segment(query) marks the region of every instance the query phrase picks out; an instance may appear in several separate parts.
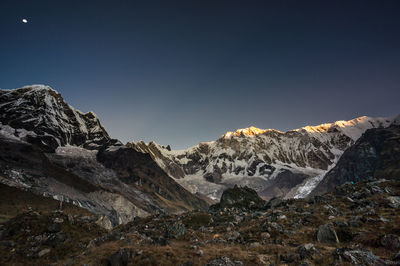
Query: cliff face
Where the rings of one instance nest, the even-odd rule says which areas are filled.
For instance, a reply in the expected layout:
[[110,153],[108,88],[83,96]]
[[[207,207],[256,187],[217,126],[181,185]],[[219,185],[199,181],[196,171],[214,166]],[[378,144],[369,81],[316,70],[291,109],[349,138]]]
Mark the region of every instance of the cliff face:
[[334,189],[336,185],[341,185],[347,182],[357,182],[374,178],[381,179],[400,179],[400,126],[393,125],[387,128],[377,128],[367,130],[359,140],[352,146],[346,150],[334,168],[327,173],[325,177],[314,190],[312,194],[320,194]]

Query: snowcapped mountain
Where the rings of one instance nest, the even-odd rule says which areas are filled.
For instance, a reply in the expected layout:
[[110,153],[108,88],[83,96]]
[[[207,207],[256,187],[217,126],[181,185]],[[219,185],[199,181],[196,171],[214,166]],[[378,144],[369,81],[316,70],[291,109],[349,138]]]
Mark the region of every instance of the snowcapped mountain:
[[9,132],[17,137],[30,138],[30,142],[37,138],[37,143],[41,144],[53,149],[61,145],[69,145],[82,146],[86,148],[97,148],[105,144],[111,140],[109,136],[97,117],[93,112],[83,113],[69,105],[65,102],[60,93],[48,86],[42,85],[32,85],[13,90],[0,90],[0,122],[3,124],[19,130],[18,132]]
[[235,184],[246,185],[254,189],[262,196],[267,199],[275,196],[296,197],[305,197],[320,181],[328,170],[332,168],[346,149],[352,145],[366,130],[372,128],[387,127],[395,121],[396,117],[382,118],[373,118],[364,116],[348,121],[340,121],[313,126],[308,126],[298,129],[282,132],[272,129],[265,130],[252,127],[225,133],[215,141],[200,144],[185,150],[174,151],[167,147],[159,145],[153,142],[147,143],[142,142],[130,143],[126,145],[138,151],[150,154],[160,167],[184,187],[193,192],[198,192],[218,200],[224,189],[231,187]]
[[34,85],[12,90],[0,90],[0,183],[30,191],[40,195],[75,204],[101,216],[100,224],[107,228],[131,221],[136,216],[145,216],[155,212],[164,212],[171,213],[197,209],[207,209],[207,202],[192,194],[179,185],[160,168],[148,154],[144,154],[122,145],[119,141],[111,139],[95,114],[91,112],[84,114],[66,103],[60,94],[48,86],[40,85]]

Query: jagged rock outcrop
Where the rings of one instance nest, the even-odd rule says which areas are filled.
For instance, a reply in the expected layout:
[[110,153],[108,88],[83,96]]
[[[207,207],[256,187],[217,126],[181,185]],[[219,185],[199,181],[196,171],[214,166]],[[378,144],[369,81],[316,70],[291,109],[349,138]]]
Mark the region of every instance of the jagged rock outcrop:
[[235,185],[233,188],[228,189],[224,191],[219,202],[209,208],[216,210],[226,208],[236,208],[248,210],[260,209],[264,207],[265,201],[259,197],[256,191],[250,188],[246,187],[239,187]]
[[336,186],[341,185],[347,182],[357,182],[374,178],[396,179],[400,179],[400,126],[393,125],[387,128],[377,128],[367,130],[359,140],[355,144],[345,151],[335,167],[327,173],[325,177],[319,184],[312,193],[314,195],[324,193],[328,191],[332,191]]
[[323,177],[326,172],[334,166],[344,151],[353,144],[367,129],[387,127],[394,122],[395,117],[383,118],[360,117],[349,121],[342,121],[314,126],[309,126],[285,132],[270,129],[264,130],[253,127],[226,133],[215,141],[200,144],[185,150],[175,151],[155,143],[133,142],[126,144],[131,148],[149,154],[160,167],[184,187],[193,192],[199,192],[206,195],[215,200],[219,198],[224,190],[235,185],[246,185],[256,190],[263,198],[268,199],[276,196],[285,197],[306,197]]

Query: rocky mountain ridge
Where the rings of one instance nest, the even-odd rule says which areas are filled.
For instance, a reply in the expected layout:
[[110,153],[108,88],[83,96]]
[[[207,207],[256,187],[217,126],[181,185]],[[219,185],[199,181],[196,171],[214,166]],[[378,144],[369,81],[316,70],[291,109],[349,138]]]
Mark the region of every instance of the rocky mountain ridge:
[[149,155],[138,152],[123,145],[119,141],[111,139],[95,114],[91,112],[84,114],[67,104],[59,93],[47,86],[33,85],[13,90],[0,90],[0,183],[26,190],[62,201],[74,204],[101,216],[99,223],[108,228],[131,221],[136,216],[146,216],[155,212],[181,212],[187,210],[207,208],[207,203],[184,189],[155,164]]
[[93,112],[83,113],[66,103],[60,93],[48,86],[42,85],[33,85],[14,90],[0,90],[0,121],[3,125],[7,125],[17,130],[17,137],[24,137],[35,143],[46,146],[50,149],[54,149],[59,146],[72,145],[92,149],[97,148],[111,141],[110,137],[100,122],[97,116]]
[[364,116],[348,121],[340,121],[313,126],[308,126],[298,129],[282,132],[272,129],[264,130],[253,127],[225,133],[215,141],[200,144],[185,150],[176,151],[156,143],[132,142],[126,145],[140,152],[148,153],[161,168],[183,186],[193,192],[199,192],[217,200],[226,188],[237,185],[246,185],[254,189],[266,199],[276,196],[287,197],[306,197],[323,177],[336,163],[345,150],[355,143],[358,138],[369,128],[385,128],[398,120],[398,116],[385,118],[373,118]]

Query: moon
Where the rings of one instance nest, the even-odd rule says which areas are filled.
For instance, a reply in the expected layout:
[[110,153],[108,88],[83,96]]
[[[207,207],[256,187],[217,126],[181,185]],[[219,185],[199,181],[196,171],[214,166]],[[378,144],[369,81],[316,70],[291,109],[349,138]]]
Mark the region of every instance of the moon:
[[22,22],[26,24],[27,22],[28,24],[28,20],[24,18],[23,20],[22,18]]

